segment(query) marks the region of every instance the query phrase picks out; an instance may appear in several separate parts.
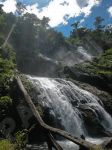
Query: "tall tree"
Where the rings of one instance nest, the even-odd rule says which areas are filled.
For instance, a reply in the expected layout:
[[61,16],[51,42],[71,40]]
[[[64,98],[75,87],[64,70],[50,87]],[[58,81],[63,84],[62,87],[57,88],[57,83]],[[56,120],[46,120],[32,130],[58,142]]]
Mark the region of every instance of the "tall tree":
[[97,16],[95,19],[94,25],[96,30],[101,30],[106,26],[102,25],[102,24],[104,20],[101,16]]
[[1,3],[0,6],[0,16],[3,12],[3,8],[2,10],[3,5]]
[[73,27],[73,31],[71,32],[71,36],[74,37],[78,38],[79,37],[78,32],[77,32],[79,27],[80,21],[78,21],[76,22],[71,25]]

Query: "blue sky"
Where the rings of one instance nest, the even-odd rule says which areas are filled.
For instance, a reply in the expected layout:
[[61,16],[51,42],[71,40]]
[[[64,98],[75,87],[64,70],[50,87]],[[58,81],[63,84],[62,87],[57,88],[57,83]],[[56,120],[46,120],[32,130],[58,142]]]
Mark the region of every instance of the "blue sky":
[[[104,20],[103,24],[105,25],[112,24],[112,17],[107,10],[108,10],[108,8],[112,6],[112,0],[104,0],[99,4],[101,5],[95,6],[92,8],[92,13],[86,18],[85,18],[84,22],[83,22],[79,25],[84,26],[85,26],[89,28],[94,28],[93,25],[93,23],[95,19],[95,17],[100,16],[103,18],[104,18]],[[85,16],[81,15],[75,18],[76,17],[74,17],[70,19],[69,20],[67,25],[64,25],[62,24],[55,28],[57,30],[64,33],[65,36],[69,36],[70,32],[72,29],[71,24],[75,23],[74,22],[82,20],[84,17]]]
[[20,1],[24,4],[26,5],[27,11],[27,12],[32,13],[34,13],[38,18],[42,19],[44,15],[45,16],[50,18],[50,20],[49,25],[54,28],[55,28],[55,30],[62,32],[65,36],[69,36],[71,29],[72,31],[71,24],[77,21],[81,21],[80,26],[85,26],[89,28],[93,28],[93,23],[96,16],[100,16],[104,18],[105,19],[104,24],[112,24],[112,0],[7,0],[3,3],[4,5],[4,7],[3,7],[6,12],[11,12],[12,10],[13,14],[16,10],[16,5],[18,1]]
[[16,0],[19,1],[25,4],[25,5],[29,5],[30,4],[31,5],[37,3],[38,3],[40,8],[45,7],[47,5],[49,5],[47,4],[51,1],[49,0]]

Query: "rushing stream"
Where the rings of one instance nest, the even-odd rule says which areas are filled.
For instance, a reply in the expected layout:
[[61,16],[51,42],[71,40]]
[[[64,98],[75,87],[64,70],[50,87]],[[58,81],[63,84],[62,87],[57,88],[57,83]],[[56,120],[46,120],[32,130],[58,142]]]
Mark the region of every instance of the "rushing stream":
[[85,125],[84,120],[82,114],[81,108],[85,108],[91,111],[100,123],[102,127],[103,127],[105,131],[112,132],[112,117],[106,112],[100,99],[91,93],[87,91],[82,89],[70,81],[67,81],[63,79],[56,79],[48,78],[34,77],[28,76],[29,79],[37,89],[40,93],[38,96],[38,100],[41,102],[42,106],[47,108],[51,111],[49,113],[53,116],[59,120],[62,126],[67,131],[71,133],[75,136],[79,136],[83,135],[86,137],[90,136]]

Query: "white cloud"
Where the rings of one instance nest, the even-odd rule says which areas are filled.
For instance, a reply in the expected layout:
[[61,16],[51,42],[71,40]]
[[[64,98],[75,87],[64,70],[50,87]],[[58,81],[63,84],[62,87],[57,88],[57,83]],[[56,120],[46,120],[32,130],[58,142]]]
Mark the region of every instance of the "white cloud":
[[112,17],[112,6],[108,8],[108,11],[111,17]]
[[7,13],[13,12],[13,14],[16,10],[16,0],[7,0],[3,3],[4,7],[3,5],[3,10]]
[[[100,2],[100,0],[83,0],[84,1],[82,5],[82,0],[57,0],[52,0],[49,4],[44,7],[40,9],[38,5],[38,3],[31,6],[32,5],[27,6],[27,12],[32,13],[34,13],[38,18],[42,19],[44,17],[42,16],[49,17],[50,19],[49,25],[52,27],[55,27],[59,25],[60,24],[67,24],[69,18],[76,17],[82,14],[84,14],[84,17],[88,17],[86,16],[90,15],[92,7],[98,5]],[[12,9],[13,13],[14,12],[16,8],[15,9],[15,4],[16,4],[15,0],[7,0],[5,4],[4,5],[4,11],[5,9],[7,13],[8,12]]]
[[80,20],[80,23],[86,22],[85,21],[84,17],[83,19]]
[[[101,2],[97,0],[85,0],[87,3],[86,7],[85,5],[81,8],[79,4],[78,5],[77,0],[54,0],[50,2],[46,7],[42,8],[40,12],[39,13],[39,8],[37,7],[38,5],[36,4],[32,6],[27,6],[28,12],[31,12],[37,15],[40,19],[44,16],[49,17],[50,19],[49,25],[52,27],[58,26],[59,24],[64,23],[62,24],[67,24],[67,21],[69,18],[76,17],[82,14],[83,12],[85,17],[87,17],[91,12],[91,8],[94,6],[99,4]],[[65,5],[62,5],[63,4]]]

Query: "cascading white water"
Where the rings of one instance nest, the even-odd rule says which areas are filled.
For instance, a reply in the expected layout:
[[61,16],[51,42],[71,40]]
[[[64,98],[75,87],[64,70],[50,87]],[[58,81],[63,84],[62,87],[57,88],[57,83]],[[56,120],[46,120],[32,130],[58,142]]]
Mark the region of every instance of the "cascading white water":
[[91,60],[92,59],[92,55],[88,54],[88,52],[81,46],[78,47],[78,52],[83,55],[85,61],[86,60]]
[[38,97],[39,100],[41,100],[42,105],[50,109],[50,113],[56,117],[60,120],[62,127],[63,125],[65,129],[70,132],[76,136],[78,136],[83,135],[81,134],[87,135],[87,131],[86,131],[82,115],[80,109],[80,107],[85,107],[92,111],[97,119],[101,124],[104,128],[106,130],[112,132],[112,120],[111,116],[107,113],[103,107],[103,105],[98,97],[97,97],[91,93],[78,87],[78,86],[69,81],[64,80],[62,79],[42,78],[38,77],[34,77],[28,76],[28,79],[37,87],[40,92],[40,94]]

